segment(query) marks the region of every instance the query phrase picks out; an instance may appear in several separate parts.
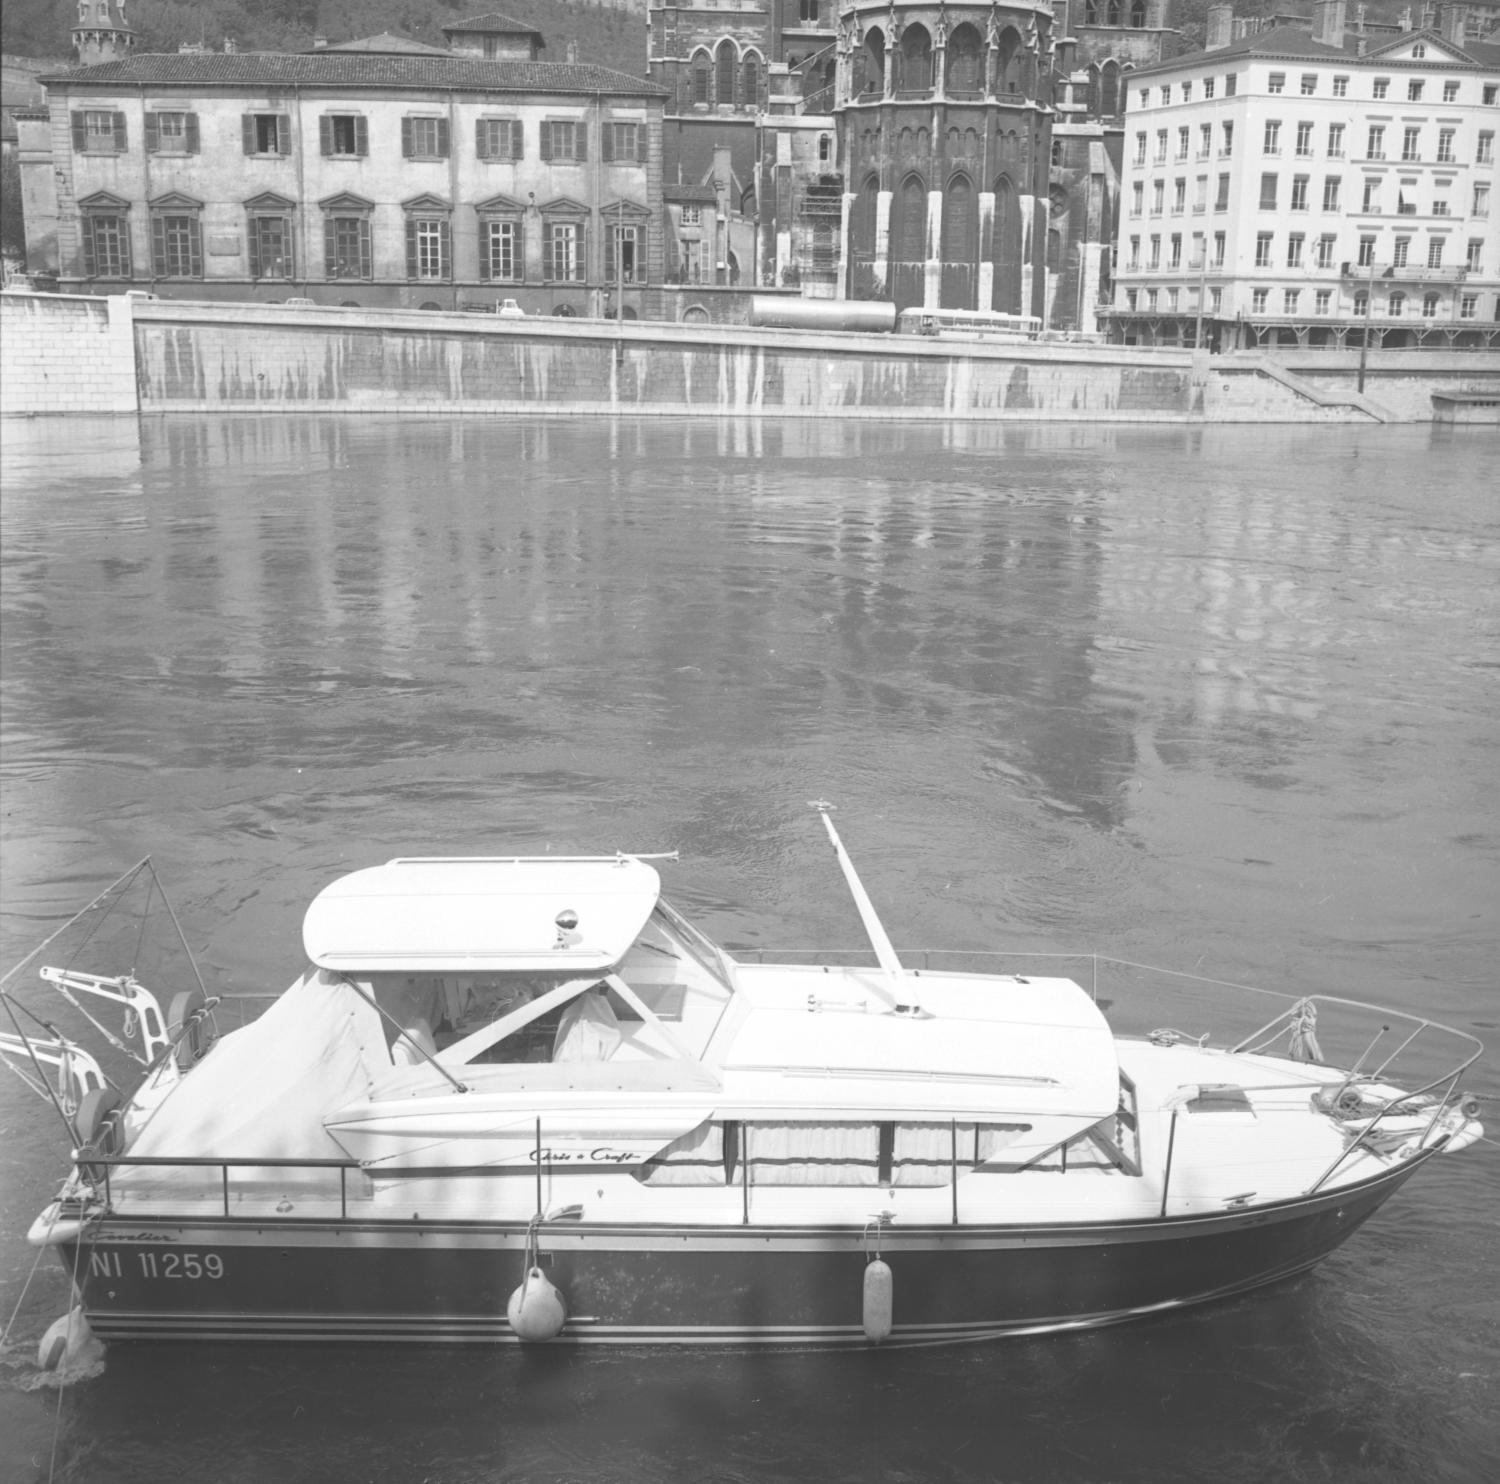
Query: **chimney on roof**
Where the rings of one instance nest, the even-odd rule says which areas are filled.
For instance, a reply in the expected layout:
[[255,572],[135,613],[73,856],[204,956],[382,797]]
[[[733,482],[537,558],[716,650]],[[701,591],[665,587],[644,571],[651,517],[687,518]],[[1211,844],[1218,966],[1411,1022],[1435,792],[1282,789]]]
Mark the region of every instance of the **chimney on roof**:
[[1445,39],[1456,45],[1464,44],[1467,27],[1468,9],[1467,4],[1455,3],[1446,3],[1441,7],[1439,21],[1439,31]]
[[1231,44],[1233,37],[1233,6],[1229,3],[1210,4],[1207,10],[1206,23],[1205,52],[1221,49]]
[[1315,41],[1333,47],[1343,47],[1346,19],[1346,0],[1314,0],[1312,15],[1312,36]]

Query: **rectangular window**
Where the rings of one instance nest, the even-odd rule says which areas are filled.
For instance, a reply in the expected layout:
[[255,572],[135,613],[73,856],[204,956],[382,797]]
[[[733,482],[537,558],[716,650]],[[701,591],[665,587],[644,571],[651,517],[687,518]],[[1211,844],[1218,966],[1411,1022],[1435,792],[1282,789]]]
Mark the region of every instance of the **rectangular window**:
[[1313,152],[1312,140],[1314,125],[1311,121],[1301,121],[1297,125],[1295,151],[1298,156],[1311,156]]
[[644,126],[635,122],[613,122],[604,124],[601,131],[602,158],[605,162],[645,164],[647,134]]
[[1252,312],[1256,314],[1264,314],[1267,308],[1268,294],[1268,288],[1255,288],[1252,295]]
[[1494,105],[1500,95],[1500,84],[1488,83],[1483,86],[1482,94],[1483,101],[1486,106]]
[[1220,173],[1217,178],[1217,191],[1214,208],[1216,212],[1227,211],[1229,204],[1230,184],[1231,176],[1227,173]]
[[1436,197],[1432,204],[1432,214],[1435,216],[1448,216],[1451,214],[1449,201],[1446,198]]
[[1367,143],[1367,158],[1374,160],[1381,160],[1385,159],[1384,144],[1384,125],[1370,125],[1368,130]]
[[1420,159],[1420,126],[1409,126],[1404,129],[1402,153],[1401,157],[1403,161],[1415,161]]
[[196,215],[160,214],[152,218],[153,250],[153,272],[155,276],[167,278],[201,278],[203,270],[200,222]]
[[1374,99],[1380,100],[1387,98],[1389,87],[1389,78],[1376,78],[1373,83],[1372,94]]
[[1341,183],[1341,176],[1325,177],[1322,205],[1324,211],[1332,213],[1340,211]]
[[1459,91],[1459,83],[1455,80],[1446,80],[1443,86],[1443,102],[1451,103],[1457,100]]
[[1212,123],[1205,123],[1200,126],[1200,142],[1198,154],[1198,158],[1205,159],[1210,157],[1212,150]]
[[1161,261],[1161,237],[1153,234],[1150,239],[1150,253],[1148,267],[1151,271],[1159,269]]
[[1184,212],[1186,205],[1186,178],[1177,178],[1174,183],[1174,202],[1173,211],[1178,216]]
[[1233,121],[1224,121],[1221,126],[1221,156],[1228,157],[1232,156],[1233,136]]
[[287,115],[271,113],[242,114],[242,139],[243,151],[245,155],[285,156],[291,154],[291,136],[290,119]]
[[1149,311],[1155,311],[1158,306],[1158,297],[1159,291],[1155,288],[1149,288],[1147,291],[1147,307]]
[[1188,159],[1190,144],[1190,127],[1184,126],[1178,129],[1177,153],[1176,158],[1180,160]]
[[145,117],[146,152],[156,154],[195,154],[199,152],[199,121],[196,112],[146,112]]
[[1308,210],[1308,196],[1310,177],[1303,175],[1298,175],[1293,178],[1289,207],[1293,211],[1304,212]]
[[450,276],[449,259],[450,230],[447,218],[410,217],[406,225],[407,247],[407,278],[419,281],[444,281]]
[[587,135],[586,125],[578,121],[566,120],[544,120],[540,125],[540,151],[542,160],[583,162],[587,157],[586,139]]
[[1187,102],[1191,101],[1192,95],[1193,84],[1191,80],[1183,82],[1181,86],[1182,94],[1182,101]]
[[1375,245],[1376,239],[1374,235],[1362,234],[1359,239],[1357,265],[1361,267],[1370,267],[1374,261]]
[[1335,75],[1332,80],[1332,96],[1341,98],[1347,96],[1349,78],[1345,75]]
[[1400,268],[1406,267],[1408,262],[1409,248],[1411,239],[1407,237],[1397,237],[1394,242],[1392,261],[1393,267]]
[[1180,268],[1182,261],[1182,235],[1174,232],[1170,237],[1169,268],[1174,270]]
[[1164,213],[1164,198],[1165,182],[1158,180],[1153,183],[1152,214],[1158,216]]
[[325,276],[331,280],[372,278],[372,253],[370,220],[366,216],[344,215],[325,218]]
[[1171,104],[1171,85],[1165,85],[1160,87],[1160,101],[1163,106]]
[[1288,239],[1287,268],[1300,268],[1303,264],[1303,255],[1305,236],[1301,233],[1292,233]]
[[1256,242],[1255,261],[1255,267],[1267,267],[1271,265],[1272,256],[1273,234],[1269,232],[1262,232],[1257,234]]
[[1477,314],[1478,295],[1473,293],[1463,293],[1460,299],[1460,309],[1459,318],[1464,319],[1474,319]]
[[282,215],[258,215],[250,218],[248,224],[249,267],[251,279],[289,279],[294,277],[292,224],[289,217]]
[[1362,212],[1368,214],[1378,214],[1380,209],[1379,204],[1379,197],[1381,181],[1377,179],[1366,179],[1363,184]]
[[364,157],[368,155],[368,123],[364,115],[346,114],[325,114],[320,117],[320,153],[326,157]]
[[1130,254],[1127,267],[1132,271],[1140,270],[1140,252],[1141,240],[1139,236],[1131,236],[1130,241]]
[[1283,93],[1285,88],[1286,74],[1281,72],[1271,72],[1268,77],[1267,92],[1274,95]]
[[1423,94],[1424,84],[1422,80],[1416,79],[1409,79],[1408,84],[1407,97],[1410,102],[1420,101]]
[[1333,266],[1336,247],[1336,236],[1325,234],[1318,239],[1315,251],[1315,262],[1317,267],[1321,269],[1327,269]]
[[1331,297],[1331,290],[1325,289],[1316,290],[1315,301],[1315,315],[1326,315],[1330,313]]
[[522,278],[522,264],[520,223],[513,220],[484,219],[480,225],[480,278],[495,282],[519,282]]
[[[682,205],[680,220],[682,226],[700,226],[702,221],[702,208],[698,205]],[[1136,182],[1137,200],[1139,204],[1140,182]],[[1140,214],[1138,209],[1136,214]]]
[[640,229],[634,225],[611,225],[605,239],[605,284],[636,284],[644,281],[644,261]]
[[1168,131],[1163,129],[1157,132],[1156,138],[1155,163],[1164,163],[1167,158],[1167,149]]
[[1204,175],[1198,175],[1195,180],[1194,198],[1193,209],[1194,214],[1202,214],[1206,210],[1207,202],[1208,176]]
[[543,275],[548,281],[561,282],[583,281],[585,268],[584,229],[582,223],[550,221],[544,223],[543,240]]
[[1216,79],[1210,77],[1203,80],[1203,95],[1205,99],[1212,99],[1215,95],[1215,85]]
[[1261,174],[1260,183],[1259,208],[1263,210],[1275,210],[1277,206],[1277,199],[1278,177],[1275,172]]
[[1134,163],[1137,167],[1145,164],[1147,152],[1147,138],[1145,132],[1137,132],[1135,136],[1136,147]]
[[127,218],[122,215],[89,213],[83,216],[85,276],[89,278],[113,278],[128,279],[131,275],[130,243]]
[[1328,128],[1327,145],[1327,153],[1330,158],[1342,158],[1344,154],[1345,125],[1341,123],[1331,123]]
[[481,160],[506,161],[517,161],[524,157],[524,132],[521,120],[493,117],[482,117],[476,120],[476,157]]
[[1212,314],[1217,315],[1221,312],[1223,295],[1223,290],[1219,287],[1214,287],[1210,289],[1210,306]]
[[1442,128],[1439,132],[1436,159],[1438,163],[1451,163],[1455,160],[1454,145],[1456,130],[1452,128]]
[[1300,290],[1294,289],[1284,289],[1283,294],[1283,313],[1287,315],[1294,315],[1297,311]]
[[1171,311],[1176,311],[1179,306],[1179,289],[1175,287],[1171,287],[1167,289],[1167,308]]
[[[1132,184],[1132,199],[1131,214],[1135,216],[1142,215],[1144,208],[1144,182],[1137,181]],[[684,224],[686,224],[686,212],[688,208],[684,208]]]
[[1138,303],[1138,290],[1131,288],[1125,291],[1126,304],[1127,310],[1132,312],[1136,311]]
[[1279,137],[1281,124],[1276,120],[1267,120],[1264,125],[1263,144],[1263,153],[1267,155],[1278,155],[1280,151]]
[[1237,94],[1237,74],[1230,74],[1225,76],[1225,86],[1224,93],[1226,97],[1233,96]]
[[1222,267],[1225,261],[1227,242],[1227,235],[1223,232],[1214,232],[1214,257],[1213,262],[1215,267]]
[[402,120],[402,154],[405,159],[438,159],[447,158],[449,154],[449,120],[445,117],[407,115]]
[[127,130],[124,112],[110,110],[83,110],[71,112],[72,147],[76,153],[91,154],[117,154],[127,150]]
[[1300,80],[1300,91],[1303,96],[1311,96],[1316,94],[1318,78],[1317,74],[1302,74]]
[[1476,153],[1476,164],[1488,164],[1493,162],[1494,156],[1494,131],[1482,131],[1478,137]]
[[1428,268],[1436,269],[1442,266],[1446,239],[1439,236],[1429,238],[1427,261]]
[[1477,272],[1481,269],[1484,238],[1472,238],[1467,241],[1466,260],[1466,269],[1471,272]]
[[1489,212],[1490,187],[1487,183],[1476,183],[1473,187],[1473,196],[1471,214],[1477,217],[1487,216]]

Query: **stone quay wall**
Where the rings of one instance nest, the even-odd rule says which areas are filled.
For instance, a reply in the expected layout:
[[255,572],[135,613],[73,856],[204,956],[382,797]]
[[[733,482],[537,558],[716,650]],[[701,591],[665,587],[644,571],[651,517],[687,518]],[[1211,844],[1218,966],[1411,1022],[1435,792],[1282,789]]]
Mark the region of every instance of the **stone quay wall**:
[[4,294],[5,412],[134,411],[157,413],[246,411],[513,414],[725,415],[993,421],[1318,422],[1431,421],[1431,392],[1500,388],[1500,356],[1474,352],[1380,352],[1368,357],[1364,395],[1357,394],[1358,353],[1246,353],[1211,357],[1188,350],[1048,343],[1016,344],[891,335],[788,331],[741,326],[543,318],[509,319],[480,314]]

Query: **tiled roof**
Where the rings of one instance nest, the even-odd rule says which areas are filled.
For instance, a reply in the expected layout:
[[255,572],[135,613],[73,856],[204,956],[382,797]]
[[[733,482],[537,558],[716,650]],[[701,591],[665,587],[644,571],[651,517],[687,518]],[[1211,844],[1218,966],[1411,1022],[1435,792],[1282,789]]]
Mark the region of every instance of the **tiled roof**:
[[1500,45],[1468,42],[1460,46],[1444,40],[1437,32],[1407,32],[1388,40],[1360,55],[1358,51],[1359,38],[1351,31],[1346,31],[1342,48],[1315,41],[1307,28],[1292,26],[1281,26],[1240,40],[1226,47],[1180,55],[1172,59],[1139,68],[1128,76],[1135,77],[1178,71],[1188,66],[1209,65],[1255,58],[1298,60],[1335,60],[1343,62],[1374,62],[1380,53],[1423,34],[1471,59],[1482,68],[1500,64]]
[[540,35],[536,29],[497,12],[492,11],[463,20],[448,23],[441,28],[445,34],[456,33],[512,34]]
[[699,185],[663,185],[663,200],[679,203],[717,203],[717,193],[710,187]]
[[387,32],[374,36],[318,48],[317,51],[327,51],[345,54],[416,55],[439,56],[450,55],[442,48],[434,47],[406,37]]
[[46,76],[45,83],[96,86],[170,84],[208,88],[315,86],[358,89],[405,88],[426,90],[445,88],[497,92],[666,96],[667,89],[647,80],[598,65],[486,59],[455,55],[389,56],[323,51],[301,54],[266,53],[144,54]]

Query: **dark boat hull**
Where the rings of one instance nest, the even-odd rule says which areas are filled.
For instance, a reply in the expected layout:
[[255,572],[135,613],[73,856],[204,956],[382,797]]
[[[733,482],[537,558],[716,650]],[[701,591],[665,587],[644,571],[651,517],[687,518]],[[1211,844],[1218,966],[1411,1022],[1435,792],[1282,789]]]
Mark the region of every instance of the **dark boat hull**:
[[[131,1221],[110,1217],[58,1252],[78,1280],[89,1322],[105,1340],[515,1342],[505,1311],[526,1263],[527,1230],[513,1223],[191,1220]],[[887,1227],[879,1248],[894,1277],[892,1345],[949,1343],[1101,1325],[1238,1294],[1306,1270],[1346,1240],[1424,1161],[1424,1156],[1356,1186],[1252,1210],[1116,1224]],[[569,1318],[556,1343],[863,1345],[863,1269],[874,1252],[866,1233],[844,1226],[612,1226],[561,1222],[542,1227],[539,1242],[543,1270],[565,1298]]]

